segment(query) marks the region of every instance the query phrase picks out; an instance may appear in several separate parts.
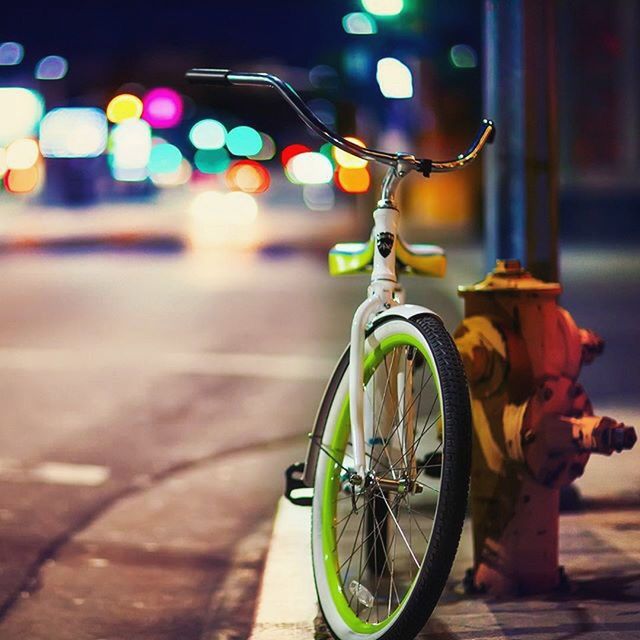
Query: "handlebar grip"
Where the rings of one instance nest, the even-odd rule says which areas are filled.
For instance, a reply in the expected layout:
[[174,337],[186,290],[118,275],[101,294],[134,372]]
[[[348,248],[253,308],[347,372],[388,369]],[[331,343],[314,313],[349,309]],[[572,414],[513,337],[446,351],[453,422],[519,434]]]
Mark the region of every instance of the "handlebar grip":
[[487,128],[491,127],[491,130],[487,139],[487,144],[492,144],[494,141],[496,134],[496,128],[494,123],[493,120],[487,119],[483,119],[483,123]]
[[229,81],[228,76],[231,72],[226,69],[190,69],[185,75],[186,79],[191,83],[196,84],[204,84],[218,86],[230,86],[231,82]]

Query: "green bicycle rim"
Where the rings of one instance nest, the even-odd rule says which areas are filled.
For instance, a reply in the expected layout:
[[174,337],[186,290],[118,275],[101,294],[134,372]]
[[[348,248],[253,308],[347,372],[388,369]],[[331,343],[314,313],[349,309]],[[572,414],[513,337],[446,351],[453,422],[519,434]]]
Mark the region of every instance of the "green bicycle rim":
[[[412,592],[420,573],[417,574],[395,611],[385,619],[379,622],[373,623],[363,621],[354,613],[345,597],[339,576],[339,563],[333,525],[336,515],[336,499],[340,484],[340,468],[335,461],[332,467],[325,475],[321,509],[323,554],[328,586],[336,608],[342,619],[354,632],[367,635],[377,632],[389,625],[401,611],[407,599]],[[436,383],[441,413],[443,416],[442,396],[433,356],[419,339],[411,335],[399,333],[382,340],[378,346],[367,356],[364,366],[364,384],[366,385],[378,366],[387,354],[397,347],[408,346],[415,347],[425,359]],[[350,432],[349,399],[347,395],[340,412],[330,446],[335,454],[338,462],[342,461]]]

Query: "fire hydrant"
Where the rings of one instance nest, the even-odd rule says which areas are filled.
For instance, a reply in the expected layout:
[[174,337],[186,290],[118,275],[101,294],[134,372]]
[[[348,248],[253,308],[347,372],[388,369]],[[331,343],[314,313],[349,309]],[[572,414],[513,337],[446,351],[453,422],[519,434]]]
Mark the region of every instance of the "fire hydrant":
[[603,340],[592,331],[578,328],[569,313],[557,305],[561,284],[544,282],[533,277],[515,260],[498,261],[496,268],[480,284],[458,287],[465,304],[465,318],[454,334],[469,381],[473,419],[473,443],[471,495],[474,547],[473,588],[498,596],[548,592],[559,586],[561,577],[558,563],[559,489],[582,475],[591,453],[609,454],[632,448],[636,440],[635,430],[610,418],[594,416],[590,400],[577,379],[582,366],[592,361],[603,350]]

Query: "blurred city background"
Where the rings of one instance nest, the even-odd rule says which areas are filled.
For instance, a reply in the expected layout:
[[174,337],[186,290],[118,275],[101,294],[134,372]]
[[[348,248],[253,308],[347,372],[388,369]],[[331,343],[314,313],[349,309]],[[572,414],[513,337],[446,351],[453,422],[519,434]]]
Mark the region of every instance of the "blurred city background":
[[[276,95],[258,90],[225,91],[188,87],[182,76],[190,66],[216,66],[278,73],[299,90],[319,117],[342,133],[383,148],[446,158],[467,144],[481,116],[481,4],[459,0],[442,5],[408,0],[380,5],[341,1],[309,3],[300,14],[291,15],[292,3],[241,3],[204,8],[196,3],[154,11],[141,1],[100,9],[72,2],[44,14],[37,3],[8,5],[4,14],[0,55],[0,156],[2,228],[8,233],[21,216],[39,215],[25,229],[26,234],[57,227],[61,212],[72,236],[98,228],[96,220],[137,230],[150,210],[164,232],[175,225],[184,244],[228,243],[231,237],[254,238],[261,221],[268,222],[273,212],[287,210],[296,221],[322,227],[333,210],[357,211],[376,169],[338,156],[311,136]],[[639,168],[637,10],[636,2],[587,2],[559,2],[560,135],[563,237],[569,239],[638,240],[640,224],[635,212]],[[481,227],[480,166],[468,172],[410,184],[405,193],[407,211],[418,226],[473,235]],[[320,156],[293,157],[310,152]]]
[[[347,341],[351,314],[365,293],[365,278],[331,281],[326,271],[326,250],[335,242],[367,238],[381,170],[320,143],[271,90],[189,87],[183,75],[191,66],[272,72],[289,82],[328,126],[369,146],[437,158],[452,158],[469,144],[482,113],[483,4],[472,0],[349,0],[146,3],[24,2],[3,5],[0,27],[0,458],[0,638],[243,638],[248,630],[283,467],[304,454],[305,439],[331,365]],[[603,334],[608,351],[582,376],[597,409],[631,423],[639,415],[640,347],[638,343],[640,208],[640,3],[630,0],[566,0],[557,3],[562,301],[579,323]],[[407,281],[410,300],[438,309],[451,331],[462,317],[456,287],[483,277],[482,165],[426,180],[413,176],[401,191],[407,239],[442,243],[450,255],[449,275],[441,282]],[[584,495],[596,499],[620,489],[604,466],[595,481],[584,478]],[[625,482],[637,483],[637,456],[629,455]],[[236,597],[229,605],[225,583],[238,574]]]

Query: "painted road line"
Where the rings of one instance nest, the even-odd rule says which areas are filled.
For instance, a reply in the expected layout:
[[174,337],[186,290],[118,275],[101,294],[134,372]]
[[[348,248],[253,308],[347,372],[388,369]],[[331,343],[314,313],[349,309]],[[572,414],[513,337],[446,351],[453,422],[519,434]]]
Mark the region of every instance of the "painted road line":
[[11,482],[38,482],[48,484],[95,487],[104,484],[110,476],[110,469],[104,466],[85,464],[77,464],[54,462],[44,462],[33,465],[26,465],[14,460],[0,460],[0,481]]
[[310,540],[310,526],[311,508],[294,506],[285,498],[281,498],[279,502],[259,596],[255,621],[250,640],[301,640],[314,638],[314,620],[318,612],[311,561]]
[[73,350],[6,347],[0,349],[0,369],[27,371],[82,369],[91,369],[107,367],[119,367],[149,369],[169,373],[253,377],[277,379],[290,379],[325,380],[332,371],[336,361],[332,359],[315,356],[252,353],[172,352],[162,353],[127,349],[124,356],[120,350]]

